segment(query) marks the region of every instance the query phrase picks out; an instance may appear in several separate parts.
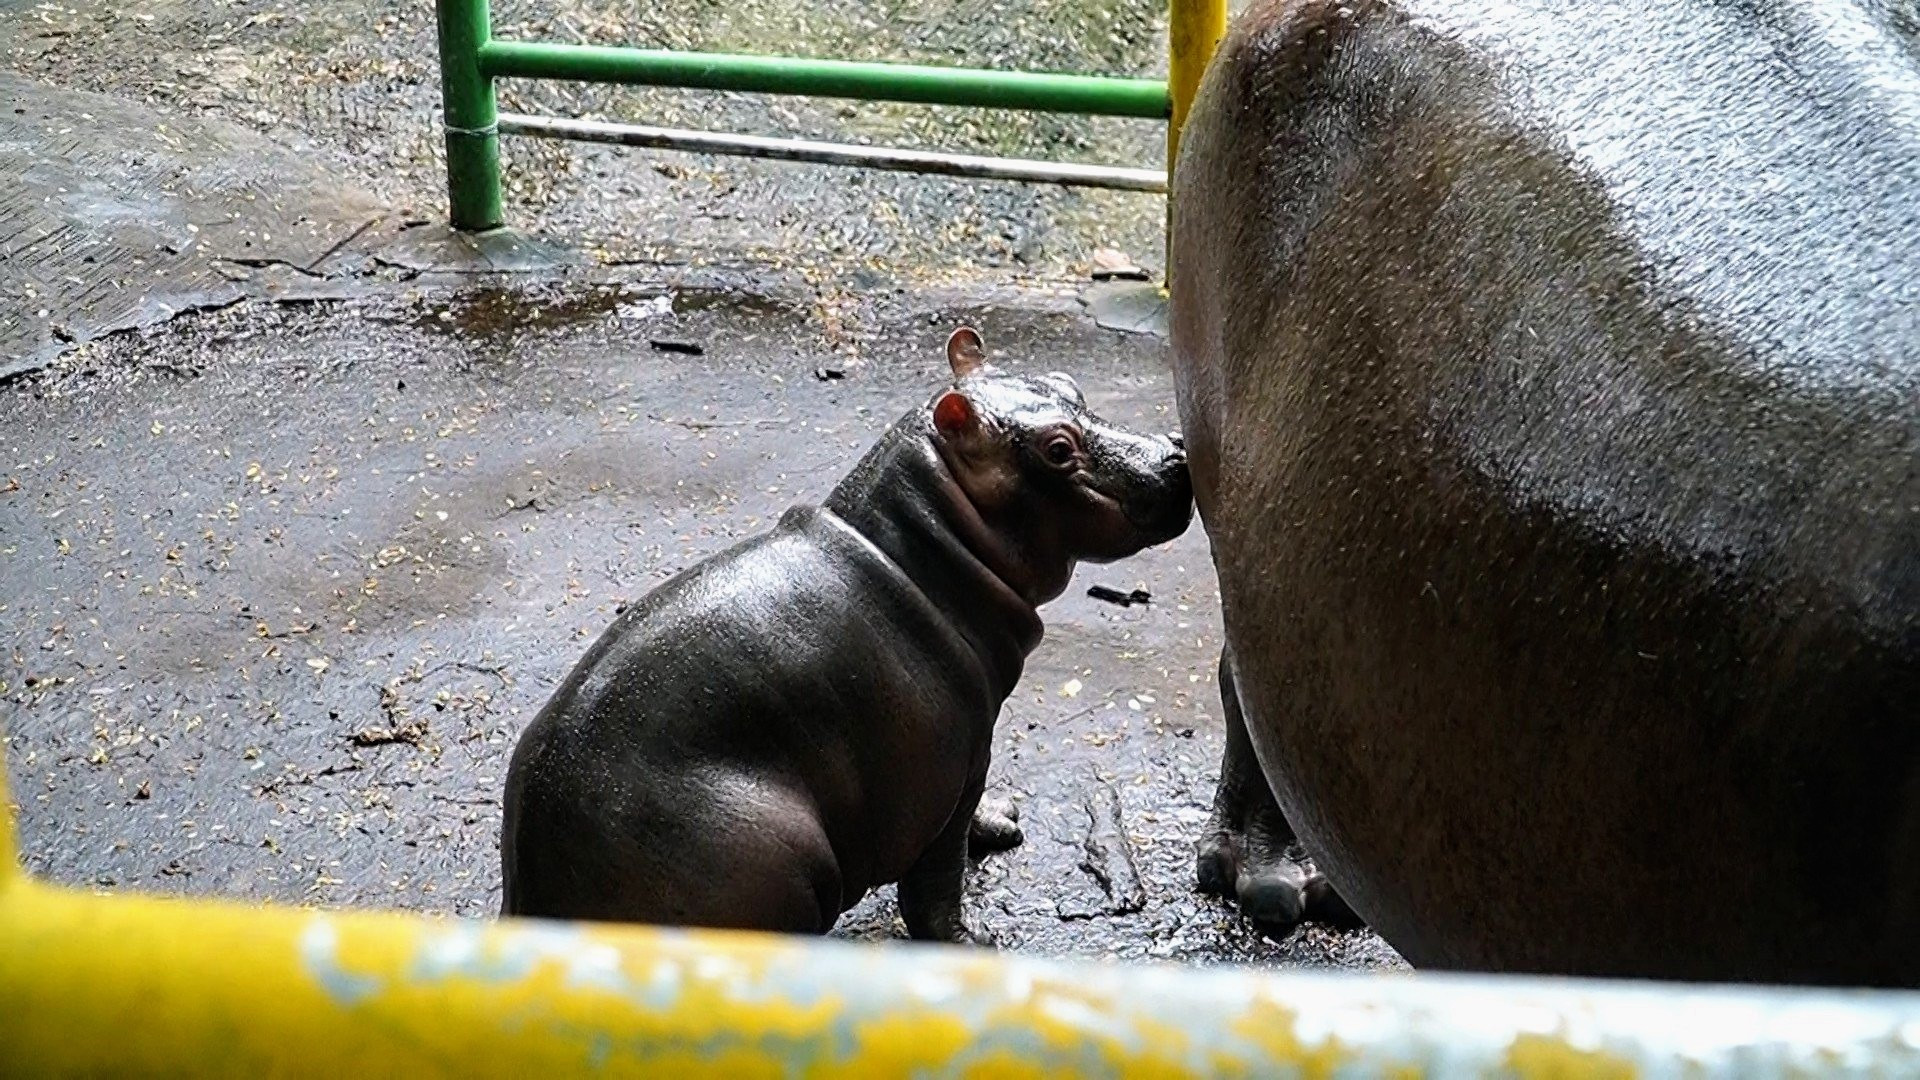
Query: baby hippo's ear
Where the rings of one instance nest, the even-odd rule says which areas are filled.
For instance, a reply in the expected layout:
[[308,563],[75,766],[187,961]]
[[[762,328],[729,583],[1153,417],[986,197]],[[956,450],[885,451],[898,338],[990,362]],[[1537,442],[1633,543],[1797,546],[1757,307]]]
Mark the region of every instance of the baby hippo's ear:
[[946,349],[951,370],[956,380],[965,378],[981,370],[985,365],[984,345],[979,334],[971,327],[960,327],[950,336]]
[[938,432],[949,441],[968,439],[978,431],[980,424],[978,414],[971,400],[961,391],[946,391],[933,404],[933,421]]

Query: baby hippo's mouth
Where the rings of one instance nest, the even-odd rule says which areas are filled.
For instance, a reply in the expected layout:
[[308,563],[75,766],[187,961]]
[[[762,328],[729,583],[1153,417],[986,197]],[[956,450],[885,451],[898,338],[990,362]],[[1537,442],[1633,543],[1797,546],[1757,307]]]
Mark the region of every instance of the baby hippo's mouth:
[[1153,482],[1137,488],[1121,501],[1121,508],[1129,523],[1141,534],[1142,546],[1153,546],[1171,541],[1184,533],[1190,524],[1193,511],[1193,494],[1191,480],[1184,457],[1165,463]]
[[1089,424],[1091,465],[1075,478],[1094,496],[1093,512],[1085,521],[1083,558],[1104,562],[1127,557],[1145,548],[1163,544],[1181,535],[1189,526],[1194,510],[1192,481],[1185,452],[1178,436],[1150,436],[1108,426],[1093,428]]

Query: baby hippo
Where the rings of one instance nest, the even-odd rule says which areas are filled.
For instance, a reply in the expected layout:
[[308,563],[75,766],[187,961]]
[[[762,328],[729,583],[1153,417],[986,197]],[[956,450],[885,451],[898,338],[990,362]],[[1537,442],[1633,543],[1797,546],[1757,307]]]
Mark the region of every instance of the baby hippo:
[[913,938],[949,942],[981,941],[962,920],[961,895],[971,826],[988,840],[1018,841],[1011,821],[979,810],[997,715],[1043,633],[1036,607],[1062,594],[1078,561],[1115,561],[1181,535],[1191,519],[1191,485],[1180,441],[1125,432],[1092,414],[1069,376],[1018,377],[986,367],[979,335],[963,328],[947,344],[955,386],[896,422],[822,505],[791,508],[775,528],[689,568],[630,607],[592,647],[521,738],[506,777],[503,844],[504,914],[823,934],[871,888],[897,880],[901,913]]

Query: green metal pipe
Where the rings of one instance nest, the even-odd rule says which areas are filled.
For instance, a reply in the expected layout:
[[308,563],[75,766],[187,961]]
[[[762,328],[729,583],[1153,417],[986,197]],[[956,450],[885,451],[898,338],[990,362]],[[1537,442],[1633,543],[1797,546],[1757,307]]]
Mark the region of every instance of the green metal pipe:
[[488,41],[479,48],[479,70],[486,76],[579,81],[1083,114],[1166,119],[1172,110],[1167,85],[1163,81],[777,57],[501,41]]
[[503,224],[496,99],[492,80],[482,69],[480,58],[490,36],[489,0],[436,0],[451,223],[457,230],[486,230]]

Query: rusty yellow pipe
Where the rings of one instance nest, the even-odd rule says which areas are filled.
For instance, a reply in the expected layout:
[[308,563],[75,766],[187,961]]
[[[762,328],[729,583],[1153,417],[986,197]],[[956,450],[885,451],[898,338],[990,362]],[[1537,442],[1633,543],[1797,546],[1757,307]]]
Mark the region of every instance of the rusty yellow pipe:
[[1225,32],[1228,18],[1228,0],[1171,0],[1170,25],[1169,90],[1171,101],[1171,116],[1167,140],[1167,172],[1173,174],[1182,130],[1208,64]]
[[923,1076],[1138,1077],[1392,1075],[1555,1077],[1780,1077],[1835,1074],[1920,1077],[1920,996],[1407,976],[1277,974],[1255,968],[1064,964],[962,949],[512,921],[470,922],[388,912],[337,912],[129,895],[95,895],[45,886],[11,870],[11,822],[0,766],[0,972],[0,1076],[681,1076],[810,1078]]
[[1173,202],[1178,196],[1177,160],[1182,132],[1207,67],[1226,29],[1228,18],[1228,0],[1171,0],[1169,27],[1169,80],[1170,116],[1167,134],[1166,174],[1169,187],[1163,236],[1169,269],[1160,290],[1163,301],[1170,296],[1173,248]]
[[15,822],[13,808],[10,798],[4,743],[0,743],[0,894],[4,893],[19,873],[15,845]]
[[1694,988],[1386,975],[1277,974],[1259,969],[1065,964],[960,949],[510,921],[493,923],[71,892],[20,879],[0,895],[0,1073],[42,1076],[668,1076],[865,1077],[924,1076],[1149,1077],[1353,1075],[1670,1076],[1920,1075],[1920,995]]
[[4,753],[0,753],[0,888],[4,888],[17,873],[17,858],[14,845],[14,815],[11,801]]

